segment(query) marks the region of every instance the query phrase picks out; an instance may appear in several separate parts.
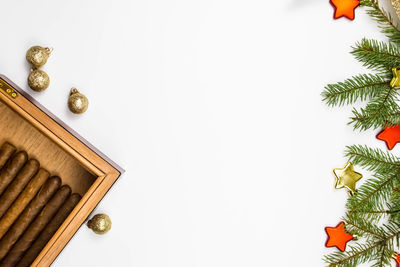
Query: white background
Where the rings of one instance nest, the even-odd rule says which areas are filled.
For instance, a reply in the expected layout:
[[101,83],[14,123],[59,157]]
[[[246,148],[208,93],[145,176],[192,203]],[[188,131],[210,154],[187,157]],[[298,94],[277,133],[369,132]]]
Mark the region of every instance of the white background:
[[[336,249],[325,249],[325,226],[336,226],[344,212],[346,191],[333,189],[334,178],[331,170],[347,163],[342,153],[346,144],[367,144],[385,149],[384,143],[375,139],[375,131],[356,133],[347,125],[350,108],[328,109],[321,101],[320,93],[325,84],[339,81],[366,70],[349,54],[350,46],[363,37],[382,38],[375,24],[360,7],[353,22],[346,19],[332,20],[333,10],[328,0],[168,0],[14,1],[1,1],[0,71],[33,95],[36,99],[127,170],[94,212],[108,213],[113,221],[113,229],[106,236],[96,236],[83,225],[55,262],[53,266],[133,266],[137,267],[242,266],[322,266],[321,256]],[[54,51],[45,68],[51,78],[51,88],[40,94],[32,92],[26,84],[29,67],[25,60],[25,52],[32,45],[52,46]],[[71,86],[77,86],[90,99],[90,109],[82,116],[71,115],[65,106]],[[400,148],[396,147],[393,153],[400,153]]]

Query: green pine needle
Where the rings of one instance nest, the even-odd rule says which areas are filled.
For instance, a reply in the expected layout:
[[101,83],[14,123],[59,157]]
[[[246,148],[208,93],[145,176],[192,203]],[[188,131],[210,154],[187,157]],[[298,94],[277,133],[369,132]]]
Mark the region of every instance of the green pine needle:
[[[349,198],[346,204],[347,212],[344,219],[347,231],[362,237],[357,241],[352,241],[352,245],[348,246],[345,252],[335,252],[324,257],[325,262],[330,266],[355,266],[361,263],[370,262],[372,266],[390,266],[394,249],[399,250],[400,222],[400,159],[387,152],[365,146],[353,145],[346,148],[345,154],[351,162],[373,173],[372,177],[365,180],[354,195]],[[400,66],[400,33],[389,14],[381,9],[377,0],[361,0],[361,5],[367,7],[367,12],[373,19],[377,21],[381,30],[388,38],[389,42],[364,39],[357,43],[353,48],[352,53],[359,62],[379,74],[366,74],[358,75],[339,83],[327,85],[322,93],[323,101],[329,106],[340,106],[353,104],[359,101],[366,101],[365,107],[358,109],[353,108],[353,115],[350,122],[355,129],[363,130],[380,128],[400,124],[400,108],[398,104],[398,89],[391,88],[392,68]]]
[[358,100],[364,101],[370,98],[374,98],[384,89],[389,85],[390,81],[385,79],[378,75],[366,74],[355,76],[342,82],[335,84],[331,84],[327,85],[322,93],[323,100],[330,106],[339,106],[351,104],[355,103]]
[[381,29],[382,33],[383,33],[388,37],[390,41],[397,45],[400,45],[400,32],[397,26],[393,21],[389,13],[381,9],[379,5],[379,1],[375,0],[361,0],[361,5],[367,7],[368,7],[367,12],[368,15],[378,22],[379,26]]
[[330,266],[355,266],[362,263],[373,261],[375,266],[383,266],[390,265],[391,257],[393,253],[394,242],[399,243],[400,232],[399,225],[394,223],[383,224],[382,226],[378,228],[373,224],[369,223],[365,223],[361,225],[357,222],[352,222],[350,218],[346,222],[349,226],[348,231],[352,230],[354,231],[357,225],[359,227],[356,232],[366,236],[366,240],[360,240],[354,245],[348,247],[345,252],[337,252],[329,254],[324,257],[324,261]]
[[[385,204],[389,201],[395,182],[400,180],[400,171],[396,171],[398,172],[383,174],[376,174],[372,177],[365,181],[364,183],[353,196],[349,198],[346,204],[347,209],[349,210],[349,214],[352,214],[356,212],[368,211],[377,209],[380,210],[386,208]],[[369,219],[373,219],[371,216]]]
[[385,75],[391,75],[391,69],[400,65],[400,52],[398,49],[398,47],[392,44],[379,41],[366,39],[364,38],[353,47],[352,53],[358,61],[362,62],[364,66],[365,66],[373,70],[379,71]]
[[338,267],[352,267],[365,262],[371,261],[374,259],[374,255],[378,254],[383,247],[380,242],[368,242],[364,244],[359,243],[355,245],[348,246],[347,251],[343,252],[337,252],[326,255],[323,260],[331,267],[337,266]]
[[353,125],[354,129],[366,130],[371,128],[375,129],[394,124],[399,120],[399,116],[393,116],[393,114],[400,113],[400,109],[396,102],[397,101],[398,93],[396,89],[386,86],[386,88],[380,91],[377,97],[376,97],[369,102],[366,107],[359,110],[353,108],[353,116],[349,124]]
[[360,145],[354,145],[350,146],[346,146],[345,155],[353,164],[358,165],[364,168],[369,171],[375,171],[388,172],[398,168],[400,168],[400,159],[392,155],[391,153],[382,151],[381,149],[375,148],[375,149]]

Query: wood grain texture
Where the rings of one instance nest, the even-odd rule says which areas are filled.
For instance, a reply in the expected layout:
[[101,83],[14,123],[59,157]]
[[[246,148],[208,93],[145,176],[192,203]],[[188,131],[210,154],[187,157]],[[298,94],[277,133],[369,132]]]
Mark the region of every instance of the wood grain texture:
[[20,149],[24,149],[28,154],[31,157],[38,159],[42,167],[47,170],[53,175],[63,177],[63,183],[70,185],[73,191],[82,195],[88,190],[96,177],[86,170],[80,163],[64,150],[12,110],[0,101],[0,143],[7,141],[16,146]]
[[[74,132],[51,115],[45,113],[37,106],[30,101],[30,96],[4,76],[0,74],[0,114],[3,115],[3,111],[9,115],[0,116],[0,143],[7,138],[11,142],[16,141],[17,148],[26,150],[29,155],[33,155],[46,168],[64,178],[63,182],[69,184],[74,192],[82,193],[83,197],[65,220],[30,266],[49,266],[84,222],[118,178],[123,170],[111,161],[107,161],[105,156],[100,153],[84,140],[77,137]],[[5,88],[11,88],[18,93],[18,97],[12,97],[5,92]],[[7,131],[8,123],[15,131]],[[1,129],[5,129],[4,137],[1,136]],[[19,138],[12,137],[16,132]],[[15,120],[20,121],[15,124]],[[50,152],[51,156],[47,156]]]

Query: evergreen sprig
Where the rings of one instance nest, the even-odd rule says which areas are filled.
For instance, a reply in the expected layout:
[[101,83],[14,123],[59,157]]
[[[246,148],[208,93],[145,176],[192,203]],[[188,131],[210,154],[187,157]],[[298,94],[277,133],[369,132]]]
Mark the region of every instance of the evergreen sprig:
[[355,76],[342,82],[327,85],[325,89],[322,94],[323,100],[330,106],[339,106],[351,104],[355,103],[358,100],[364,101],[370,98],[375,98],[381,90],[389,85],[390,81],[381,77],[380,75],[366,74],[360,74],[362,75]]
[[358,215],[360,220],[369,219],[370,221],[374,221],[380,219],[382,214],[375,212],[371,214],[371,211],[379,210],[383,210],[387,207],[387,203],[389,200],[395,183],[400,180],[400,171],[396,171],[396,172],[384,174],[376,174],[372,177],[367,180],[359,189],[356,194],[348,199],[345,207],[349,210],[347,214],[354,215]]
[[[348,232],[361,238],[352,245],[348,246],[345,252],[335,252],[324,257],[325,262],[330,266],[354,266],[361,263],[370,262],[375,266],[385,266],[390,265],[392,256],[395,249],[399,249],[400,225],[400,158],[381,150],[359,145],[354,145],[346,147],[345,156],[355,164],[373,173],[371,177],[365,181],[355,194],[350,197],[346,204],[347,211],[344,220]],[[367,39],[363,39],[354,46],[351,53],[365,66],[378,74],[364,74],[358,75],[339,83],[327,85],[322,93],[323,101],[330,107],[354,104],[358,101],[365,101],[366,105],[360,109],[353,108],[353,115],[349,123],[356,129],[363,130],[380,128],[400,124],[400,108],[398,104],[399,90],[390,86],[391,74],[391,69],[400,66],[400,33],[389,14],[382,10],[377,0],[361,0],[361,5],[368,8],[367,12],[373,19],[377,21],[381,30],[388,38],[390,42],[385,42]]]
[[397,120],[397,117],[392,117],[393,114],[400,114],[400,108],[396,102],[398,97],[397,89],[387,86],[380,91],[379,91],[377,96],[368,103],[365,108],[361,108],[358,111],[355,107],[352,112],[354,114],[349,123],[353,125],[354,129],[366,130],[371,128],[375,129],[396,124]]
[[356,43],[351,53],[354,55],[357,60],[363,63],[363,65],[369,68],[380,72],[385,75],[391,75],[391,69],[400,65],[400,52],[397,46],[391,43],[386,43],[381,41],[366,39],[365,38]]
[[326,255],[324,259],[328,266],[355,266],[359,264],[372,261],[374,262],[373,266],[381,266],[390,265],[391,256],[393,255],[394,245],[399,243],[400,235],[400,225],[392,222],[378,227],[371,223],[366,222],[354,221],[352,217],[345,220],[347,230],[352,231],[362,236],[364,241],[363,243],[359,242],[357,244],[348,247],[347,251],[343,252],[337,252]]
[[[360,263],[367,262],[374,262],[374,266],[385,266],[390,264],[390,260],[394,250],[394,241],[398,242],[400,234],[400,189],[397,188],[400,184],[400,158],[396,157],[390,153],[376,148],[370,148],[366,146],[356,145],[346,147],[345,156],[355,164],[369,171],[374,172],[373,177],[368,179],[358,190],[355,194],[348,199],[346,206],[348,210],[344,219],[347,232],[360,237],[356,244],[347,248],[346,252],[338,252],[330,254],[324,257],[325,262],[332,266],[354,266]],[[386,222],[382,223],[382,218],[386,218]]]
[[345,155],[351,162],[364,168],[369,171],[375,171],[388,172],[394,169],[400,168],[400,159],[392,155],[391,153],[382,151],[381,149],[375,148],[370,148],[366,146],[358,145],[354,145],[350,146],[346,146]]
[[360,2],[361,6],[369,7],[367,10],[367,14],[371,17],[376,21],[377,21],[382,32],[383,33],[388,37],[390,41],[397,45],[400,45],[400,32],[397,26],[393,21],[393,20],[390,15],[390,14],[381,9],[379,5],[379,1],[375,0],[361,0]]
[[354,129],[364,130],[381,128],[382,127],[396,125],[400,123],[400,109],[398,105],[398,89],[390,87],[392,68],[400,66],[400,32],[393,21],[389,14],[381,9],[377,0],[362,0],[361,5],[367,7],[367,12],[373,19],[377,21],[383,33],[389,38],[389,42],[384,42],[365,38],[355,44],[351,53],[366,67],[378,72],[378,74],[364,74],[358,75],[339,83],[327,85],[322,93],[323,100],[329,107],[353,104],[357,101],[367,101],[365,107],[357,109],[353,108],[352,115],[349,124],[353,125]]
[[390,216],[390,220],[400,224],[400,193],[399,184],[396,184],[393,190],[393,195],[392,193],[391,201],[389,205],[389,209],[385,212]]

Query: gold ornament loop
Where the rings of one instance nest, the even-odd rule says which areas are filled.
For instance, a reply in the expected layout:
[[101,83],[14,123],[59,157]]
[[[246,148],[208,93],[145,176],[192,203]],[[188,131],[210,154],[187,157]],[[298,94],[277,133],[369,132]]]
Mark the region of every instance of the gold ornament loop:
[[48,54],[51,55],[52,51],[53,53],[54,48],[52,47],[48,48],[50,47],[46,47],[45,49]]
[[31,66],[36,69],[37,69],[43,66],[47,61],[52,51],[52,48],[37,46],[32,46],[34,47],[29,48],[27,52],[26,53],[26,59]]
[[400,88],[400,66],[393,68],[392,69],[393,77],[390,83],[390,86],[393,88]]

